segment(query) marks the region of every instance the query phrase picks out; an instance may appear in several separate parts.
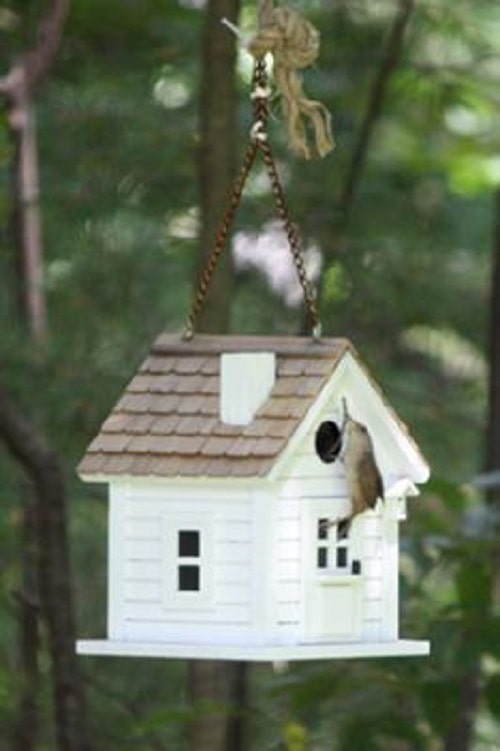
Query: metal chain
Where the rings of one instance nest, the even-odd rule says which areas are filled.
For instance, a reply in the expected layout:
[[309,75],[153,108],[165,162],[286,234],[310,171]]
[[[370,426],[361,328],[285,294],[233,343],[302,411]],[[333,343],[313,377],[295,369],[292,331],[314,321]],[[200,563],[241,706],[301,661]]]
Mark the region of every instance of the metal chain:
[[192,306],[188,316],[183,335],[184,340],[193,338],[196,323],[205,303],[210,283],[221,255],[226,246],[228,234],[241,200],[244,187],[258,151],[262,153],[264,162],[270,181],[278,216],[283,224],[304,296],[313,338],[318,339],[321,335],[321,326],[315,302],[314,291],[308,279],[303,257],[302,244],[297,228],[291,220],[274,158],[267,139],[268,107],[268,95],[266,67],[262,58],[255,61],[253,76],[252,95],[254,114],[254,120],[251,132],[251,142],[247,148],[240,172],[233,184],[229,199],[229,204],[220,224],[213,249],[206,264],[199,274]]
[[257,147],[255,143],[251,143],[247,149],[239,176],[234,182],[229,201],[229,205],[220,223],[213,249],[206,264],[199,274],[194,297],[183,334],[183,339],[190,339],[194,336],[195,325],[203,308],[211,281],[221,255],[226,246],[229,230],[240,203],[242,193],[257,152]]

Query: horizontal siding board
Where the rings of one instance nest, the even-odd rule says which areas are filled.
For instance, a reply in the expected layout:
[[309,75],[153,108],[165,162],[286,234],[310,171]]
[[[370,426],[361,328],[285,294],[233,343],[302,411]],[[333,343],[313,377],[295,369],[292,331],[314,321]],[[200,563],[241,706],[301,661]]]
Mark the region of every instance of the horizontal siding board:
[[249,542],[251,539],[252,527],[249,521],[243,520],[235,520],[231,521],[225,520],[216,521],[215,528],[215,542]]
[[146,541],[142,540],[125,540],[124,551],[125,559],[129,561],[135,560],[162,561],[162,554],[163,546],[161,540],[150,540]]
[[283,486],[280,491],[278,507],[278,518],[285,517],[289,518],[300,517],[300,496],[299,492],[300,488],[300,481],[294,481],[293,486],[294,490],[293,491],[289,484]]
[[300,603],[290,602],[288,603],[279,603],[276,609],[276,622],[282,624],[287,624],[298,623],[300,619]]
[[161,581],[163,572],[162,569],[162,565],[160,561],[128,560],[125,563],[125,580],[134,579],[138,581],[143,580],[154,580]]
[[365,596],[369,598],[381,598],[383,594],[383,589],[382,582],[380,578],[367,578],[365,581]]
[[299,602],[301,593],[300,590],[300,582],[296,581],[282,581],[279,585],[277,593],[277,602],[280,603]]
[[297,540],[300,538],[301,528],[299,519],[288,519],[284,520],[280,520],[278,524],[277,531],[277,535],[279,540]]
[[370,558],[364,560],[364,567],[363,565],[364,574],[369,578],[381,578],[383,571],[383,563],[382,559],[378,558]]
[[125,622],[126,638],[130,640],[163,641],[182,644],[198,643],[203,644],[236,644],[247,645],[256,642],[256,637],[251,628],[245,623],[203,623],[193,624],[192,622],[160,623],[153,621],[137,621],[133,619],[129,619]]
[[214,561],[216,566],[222,566],[226,564],[236,564],[238,563],[248,565],[250,564],[251,554],[251,546],[249,542],[229,541],[219,541],[214,544]]
[[383,604],[382,599],[365,599],[363,603],[363,620],[380,620],[382,616]]
[[278,540],[276,543],[276,557],[278,561],[300,561],[300,539],[295,540]]
[[322,495],[325,489],[329,488],[331,492],[340,495],[345,492],[345,477],[344,470],[341,472],[333,472],[330,464],[324,464],[319,470],[310,462],[303,461],[290,467],[290,474],[289,479],[283,484],[283,498],[292,498],[295,493],[301,493],[305,482],[309,492],[314,495]]
[[251,601],[251,593],[249,585],[244,585],[238,582],[231,583],[225,582],[219,582],[215,587],[214,599],[216,604],[227,605],[250,605]]
[[299,559],[287,560],[280,560],[278,559],[276,563],[276,580],[281,581],[295,580],[299,581],[301,577],[301,564]]
[[161,517],[155,517],[148,518],[142,517],[130,517],[126,520],[125,527],[125,535],[126,539],[145,540],[160,540],[162,531],[161,524]]
[[250,623],[250,617],[249,608],[245,605],[231,605],[221,604],[211,608],[201,609],[191,605],[187,601],[184,607],[177,606],[173,609],[168,609],[168,604],[158,605],[152,602],[127,601],[124,608],[125,612],[125,620],[134,620],[139,623],[147,621],[165,625],[172,623],[243,623]]
[[126,604],[135,603],[153,602],[160,603],[163,595],[161,583],[156,581],[144,581],[126,580],[124,586],[124,596]]
[[364,621],[362,628],[363,637],[369,639],[377,640],[380,638],[381,630],[381,622],[378,620],[371,620],[367,621]]
[[250,580],[249,567],[245,561],[237,561],[235,562],[223,567],[216,567],[213,573],[215,586],[219,583],[229,583],[250,584]]

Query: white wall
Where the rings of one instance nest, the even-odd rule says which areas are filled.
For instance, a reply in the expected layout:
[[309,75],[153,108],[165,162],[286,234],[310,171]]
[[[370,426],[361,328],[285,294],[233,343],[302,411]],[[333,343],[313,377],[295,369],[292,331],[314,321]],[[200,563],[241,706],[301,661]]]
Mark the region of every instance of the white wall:
[[[337,460],[330,464],[323,463],[316,454],[314,442],[316,429],[322,421],[334,419],[340,426],[341,418],[340,403],[337,413],[332,408],[333,400],[317,415],[293,453],[281,468],[274,540],[274,625],[280,642],[294,642],[302,637],[305,618],[303,608],[308,606],[304,582],[306,559],[303,537],[305,529],[302,507],[328,508],[328,517],[334,519],[342,516],[350,510],[342,461]],[[359,517],[352,523],[356,558],[360,558],[362,563],[361,586],[361,633],[364,640],[397,638],[398,586],[398,529],[396,501],[388,501],[384,510],[380,505],[375,512],[370,511]],[[306,545],[315,544],[305,540]]]
[[[207,488],[206,482],[198,481],[199,498],[196,491],[196,482],[191,486],[144,482],[113,485],[110,492],[110,545],[108,627],[109,637],[117,639],[170,640],[178,642],[201,641],[233,643],[244,642],[255,634],[255,588],[252,574],[254,565],[253,536],[255,520],[252,496],[247,486],[230,490],[222,486]],[[201,529],[205,560],[201,561],[205,594],[191,593],[172,594],[172,569],[175,565],[175,545],[169,537],[175,524],[188,529]]]

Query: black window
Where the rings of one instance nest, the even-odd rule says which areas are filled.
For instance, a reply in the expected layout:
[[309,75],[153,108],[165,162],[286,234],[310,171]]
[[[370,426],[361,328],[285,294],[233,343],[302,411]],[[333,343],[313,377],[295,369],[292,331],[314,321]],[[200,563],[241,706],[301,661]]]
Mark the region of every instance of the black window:
[[199,592],[201,589],[201,534],[199,530],[188,529],[178,530],[177,543],[177,553],[178,557],[177,576],[177,587],[179,592]]
[[337,568],[343,568],[347,567],[347,548],[343,546],[338,546],[336,552],[336,562]]
[[178,587],[179,591],[199,591],[200,587],[200,568],[196,565],[180,565],[178,568]]
[[328,540],[328,528],[329,520],[326,518],[322,518],[318,520],[318,532],[317,536],[319,540]]
[[317,564],[318,568],[326,568],[328,564],[327,548],[323,547],[319,547],[317,551],[318,555],[317,560]]
[[179,557],[199,557],[200,553],[200,535],[199,531],[189,530],[184,531],[179,531],[178,544],[178,553]]

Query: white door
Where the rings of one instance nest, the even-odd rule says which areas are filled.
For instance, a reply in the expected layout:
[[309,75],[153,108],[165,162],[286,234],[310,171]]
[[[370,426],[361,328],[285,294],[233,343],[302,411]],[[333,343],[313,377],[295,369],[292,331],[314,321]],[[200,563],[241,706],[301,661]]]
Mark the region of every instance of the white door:
[[361,611],[362,577],[361,561],[358,554],[359,550],[357,523],[355,519],[346,537],[342,535],[343,530],[336,525],[328,527],[328,521],[332,519],[332,502],[312,499],[303,502],[303,559],[305,568],[303,580],[303,627],[304,639],[309,642],[328,641],[360,641],[361,629]]

